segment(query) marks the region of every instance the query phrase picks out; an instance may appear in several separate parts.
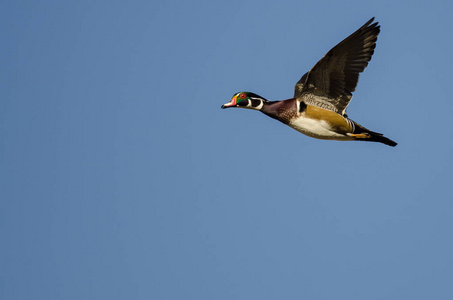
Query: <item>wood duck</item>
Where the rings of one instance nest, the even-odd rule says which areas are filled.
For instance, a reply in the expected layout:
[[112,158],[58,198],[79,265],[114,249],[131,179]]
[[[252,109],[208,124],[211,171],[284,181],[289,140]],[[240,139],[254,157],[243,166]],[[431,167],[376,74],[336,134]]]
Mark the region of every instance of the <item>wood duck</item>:
[[257,110],[281,122],[308,136],[319,139],[344,141],[353,140],[379,142],[393,147],[398,144],[380,134],[369,130],[348,118],[346,109],[357,86],[359,75],[365,68],[373,55],[380,27],[373,17],[356,31],[333,48],[308,72],[304,74],[295,86],[294,97],[283,101],[270,101],[256,94],[249,92],[237,92],[228,103],[224,104],[221,108],[239,107]]

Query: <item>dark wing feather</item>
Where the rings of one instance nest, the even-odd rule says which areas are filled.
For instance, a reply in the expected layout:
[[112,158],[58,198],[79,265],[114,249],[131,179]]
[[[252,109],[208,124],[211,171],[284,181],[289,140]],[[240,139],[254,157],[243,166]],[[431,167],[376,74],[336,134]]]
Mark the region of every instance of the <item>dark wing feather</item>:
[[294,98],[297,98],[302,93],[303,87],[307,77],[308,73],[309,72],[305,73],[297,83],[296,82],[294,94]]
[[295,90],[295,97],[309,104],[336,111],[337,113],[344,114],[347,107],[358,82],[359,75],[365,68],[373,55],[376,45],[377,37],[380,31],[380,27],[377,22],[373,23],[374,18],[372,18],[360,28],[329,51],[308,73],[303,76],[296,85]]

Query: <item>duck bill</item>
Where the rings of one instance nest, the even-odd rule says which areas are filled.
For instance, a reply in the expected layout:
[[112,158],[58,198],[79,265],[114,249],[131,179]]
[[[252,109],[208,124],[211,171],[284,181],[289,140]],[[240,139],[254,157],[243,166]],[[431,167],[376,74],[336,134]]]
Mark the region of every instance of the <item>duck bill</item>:
[[223,109],[231,107],[235,107],[237,103],[237,96],[234,96],[231,100],[231,101],[221,106],[222,110]]

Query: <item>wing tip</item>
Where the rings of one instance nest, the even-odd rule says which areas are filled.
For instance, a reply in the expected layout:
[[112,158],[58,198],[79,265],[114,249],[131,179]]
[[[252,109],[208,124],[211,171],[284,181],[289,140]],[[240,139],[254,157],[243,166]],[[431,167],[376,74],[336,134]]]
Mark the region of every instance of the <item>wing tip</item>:
[[370,27],[371,29],[371,27],[379,29],[380,27],[379,22],[377,21],[373,23],[373,22],[375,19],[374,15],[373,17],[362,26],[362,28]]

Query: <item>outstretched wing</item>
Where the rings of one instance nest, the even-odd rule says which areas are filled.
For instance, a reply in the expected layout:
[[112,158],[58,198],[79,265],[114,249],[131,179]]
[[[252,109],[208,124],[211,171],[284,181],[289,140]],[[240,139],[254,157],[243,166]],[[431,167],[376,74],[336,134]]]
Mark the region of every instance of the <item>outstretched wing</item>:
[[352,92],[354,92],[358,82],[359,74],[365,69],[373,54],[376,46],[377,37],[380,31],[380,27],[377,22],[373,23],[374,18],[372,18],[360,28],[329,51],[308,73],[304,74],[295,87],[295,97],[309,104],[331,110],[343,115],[352,97]]

